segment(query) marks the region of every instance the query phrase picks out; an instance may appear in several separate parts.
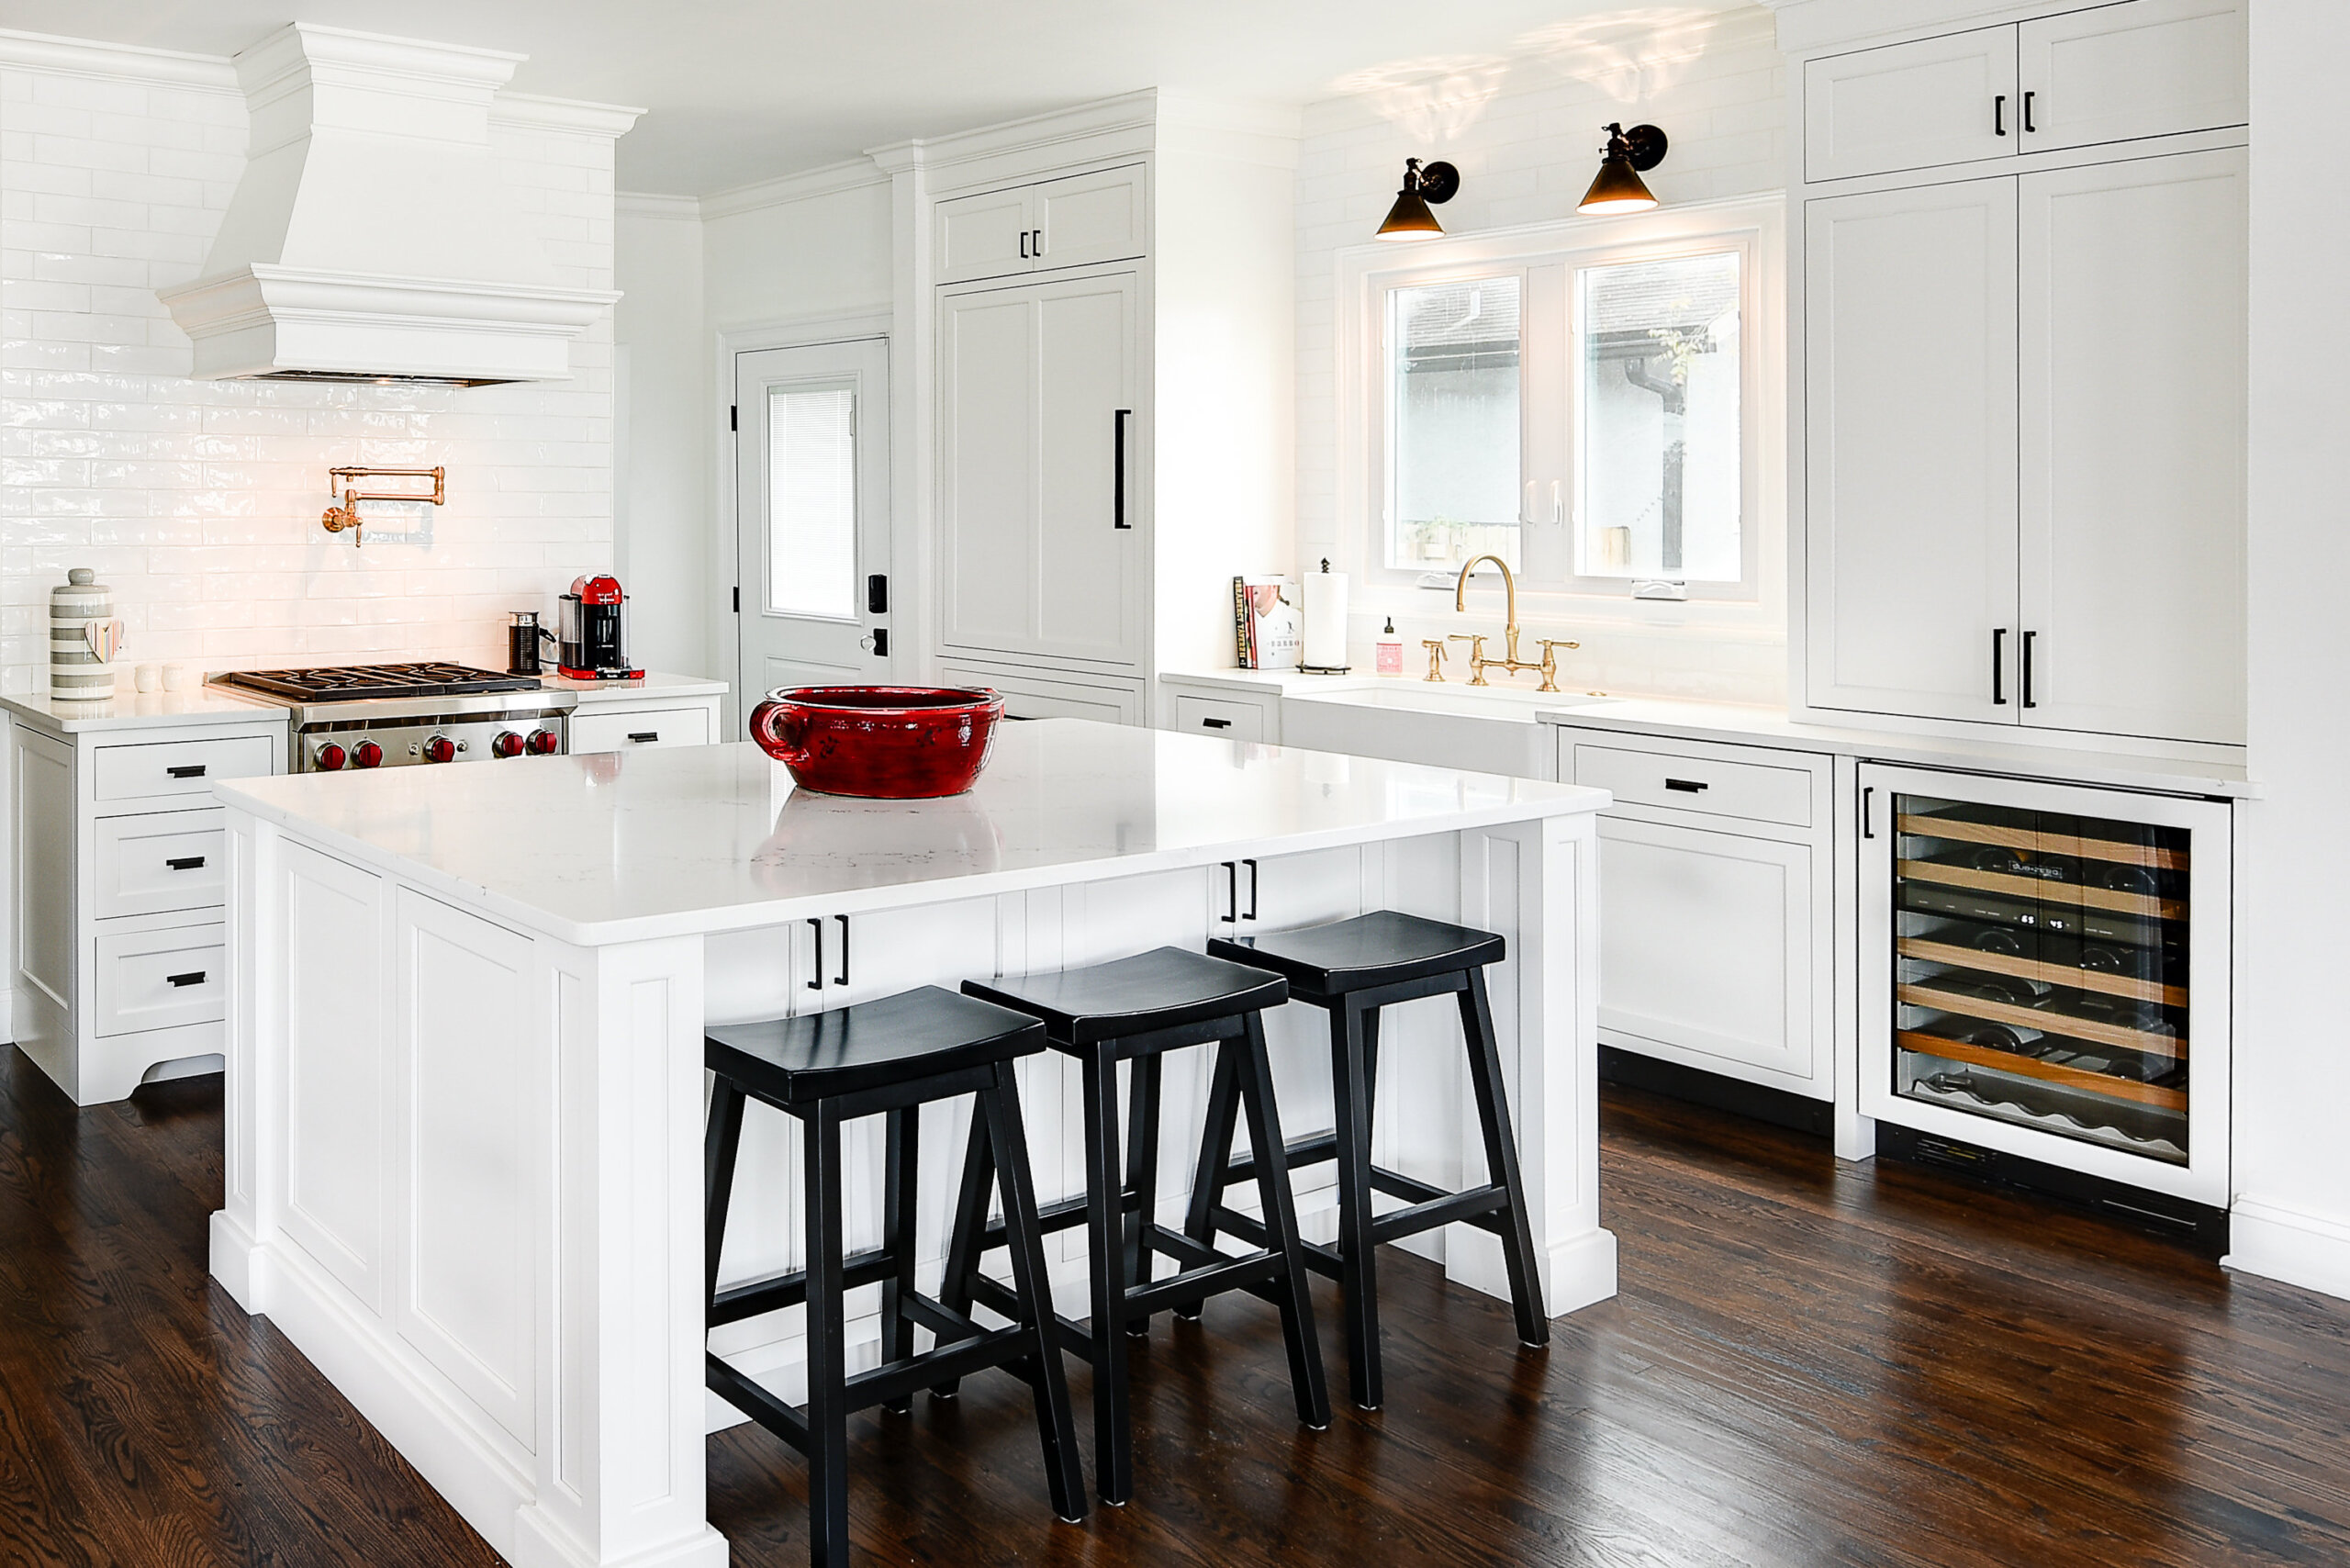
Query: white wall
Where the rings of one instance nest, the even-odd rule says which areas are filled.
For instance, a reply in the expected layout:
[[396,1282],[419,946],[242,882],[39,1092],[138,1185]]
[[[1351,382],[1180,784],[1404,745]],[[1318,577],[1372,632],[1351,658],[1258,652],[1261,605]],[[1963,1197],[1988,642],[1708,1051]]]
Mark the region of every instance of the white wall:
[[[1334,553],[1341,532],[1366,525],[1338,513],[1337,252],[1368,243],[1393,199],[1406,157],[1450,160],[1461,172],[1460,194],[1437,212],[1448,233],[1460,235],[1571,217],[1596,169],[1605,122],[1657,123],[1672,139],[1670,157],[1647,181],[1667,205],[1779,191],[1787,184],[1786,79],[1770,13],[1752,6],[1720,15],[1660,8],[1559,26],[1544,49],[1501,61],[1463,62],[1449,74],[1360,84],[1360,91],[1306,109],[1297,182],[1298,561]],[[1699,607],[1631,607],[1610,602],[1605,617],[1525,606],[1526,636],[1576,636],[1583,648],[1566,655],[1566,683],[1580,688],[1752,702],[1785,700],[1786,648],[1784,608],[1733,627]],[[1422,590],[1423,606],[1395,621],[1405,644],[1461,630],[1492,631],[1499,618],[1490,592],[1472,597],[1472,617],[1455,616],[1449,594]],[[1358,610],[1352,638],[1366,645],[1379,622]]]
[[[196,276],[243,166],[245,107],[225,62],[41,45],[39,66],[0,43],[0,679],[11,692],[44,687],[46,594],[71,566],[92,566],[115,590],[131,662],[185,662],[205,667],[436,655],[503,665],[505,611],[554,609],[554,596],[579,572],[611,565],[612,326],[601,321],[575,345],[569,383],[468,389],[190,381],[190,347],[152,292]],[[494,132],[517,207],[530,214],[566,286],[612,286],[611,139],[500,123]],[[449,504],[367,532],[363,549],[319,528],[330,465],[447,465]]]
[[2350,700],[2341,681],[2349,655],[2340,598],[2350,578],[2350,519],[2336,461],[2350,420],[2350,386],[2310,368],[2336,363],[2350,348],[2350,320],[2328,307],[2350,239],[2339,138],[2339,66],[2350,57],[2350,9],[2336,0],[2261,0],[2252,7],[2253,138],[2249,578],[2249,764],[2266,796],[2242,808],[2241,978],[2236,1090],[2234,1266],[2350,1296],[2350,1159],[2344,1157],[2344,1115],[2350,1115],[2350,1033],[2341,995],[2350,851],[2343,813],[2350,800]]
[[782,182],[706,200],[705,282],[708,321],[713,330],[739,329],[846,311],[887,311],[891,304],[892,263],[890,190],[878,168],[824,173],[827,177]]
[[730,608],[712,569],[710,514],[711,389],[703,303],[703,227],[696,203],[622,196],[616,221],[614,274],[624,297],[615,312],[614,330],[623,375],[615,469],[615,568],[631,598],[632,658],[647,668],[710,676],[731,675],[714,662],[710,626]]

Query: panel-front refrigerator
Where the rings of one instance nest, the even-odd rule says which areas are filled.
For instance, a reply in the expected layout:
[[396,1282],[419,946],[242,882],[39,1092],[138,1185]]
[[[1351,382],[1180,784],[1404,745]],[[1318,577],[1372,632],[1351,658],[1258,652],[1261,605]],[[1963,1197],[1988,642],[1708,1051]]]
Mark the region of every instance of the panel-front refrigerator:
[[2232,817],[2225,802],[1867,764],[1862,767],[1860,1102],[1864,1114],[1923,1136],[1908,1141],[1955,1163],[1986,1149],[2221,1212],[2229,1201]]

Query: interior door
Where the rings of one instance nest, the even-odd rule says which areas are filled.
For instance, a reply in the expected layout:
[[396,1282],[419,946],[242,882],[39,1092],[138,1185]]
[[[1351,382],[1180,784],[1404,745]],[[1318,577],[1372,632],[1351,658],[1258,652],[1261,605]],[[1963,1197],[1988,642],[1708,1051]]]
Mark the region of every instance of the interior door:
[[1807,698],[1816,707],[1977,721],[2015,722],[2017,450],[2017,181],[2004,177],[1813,201],[1807,205]]
[[1806,66],[1806,171],[1814,181],[1938,166],[2015,154],[2020,145],[2015,28],[1998,26],[1815,60]]
[[2240,148],[2033,174],[2021,180],[2021,626],[2030,635],[2029,689],[2018,689],[2024,724],[2236,745],[2245,740],[2245,462],[2248,153]]
[[1147,421],[1138,406],[1140,291],[1138,275],[1131,273],[1037,285],[1038,536],[1035,652],[1066,657],[1125,664],[1140,663],[1146,616],[1143,571],[1149,525]]
[[2031,95],[2024,151],[2037,151],[2244,124],[2249,120],[2248,30],[2241,0],[2134,0],[2022,23],[2019,29],[2020,85]]
[[743,353],[736,355],[738,690],[755,693],[783,685],[885,682],[894,668],[890,627],[888,342],[874,338]]

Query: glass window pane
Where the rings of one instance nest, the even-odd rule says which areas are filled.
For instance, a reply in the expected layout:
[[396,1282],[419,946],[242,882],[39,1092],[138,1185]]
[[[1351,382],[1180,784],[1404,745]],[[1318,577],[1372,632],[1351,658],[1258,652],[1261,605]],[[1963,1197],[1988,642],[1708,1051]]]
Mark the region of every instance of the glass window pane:
[[854,582],[856,569],[856,399],[853,386],[772,387],[768,395],[769,579],[767,608],[779,613],[851,620],[857,616]]
[[1389,567],[1434,570],[1455,568],[1475,554],[1491,552],[1517,566],[1520,468],[1520,282],[1513,276],[1396,288],[1389,294]]
[[1583,361],[1579,399],[1581,473],[1579,570],[1583,576],[1659,577],[1697,582],[1742,582],[1740,407],[1740,255],[1730,252],[1580,269],[1578,282]]

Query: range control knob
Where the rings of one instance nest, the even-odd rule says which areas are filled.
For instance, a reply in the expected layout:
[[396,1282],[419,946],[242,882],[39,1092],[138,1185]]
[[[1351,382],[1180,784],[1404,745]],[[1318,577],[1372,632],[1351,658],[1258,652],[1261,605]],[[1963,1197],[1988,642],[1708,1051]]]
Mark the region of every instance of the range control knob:
[[542,756],[555,754],[560,746],[560,737],[554,733],[545,729],[536,729],[530,734],[524,745],[530,755]]
[[333,771],[341,770],[349,758],[344,747],[336,743],[325,743],[316,748],[313,759],[315,768],[323,771]]
[[423,759],[430,763],[447,763],[454,760],[457,754],[457,745],[445,735],[434,735],[425,743],[422,751]]
[[383,759],[383,751],[378,744],[371,740],[361,742],[352,749],[350,760],[353,766],[359,768],[374,768],[379,766]]
[[523,755],[525,743],[522,737],[509,730],[497,734],[490,743],[490,751],[493,757],[507,758]]

